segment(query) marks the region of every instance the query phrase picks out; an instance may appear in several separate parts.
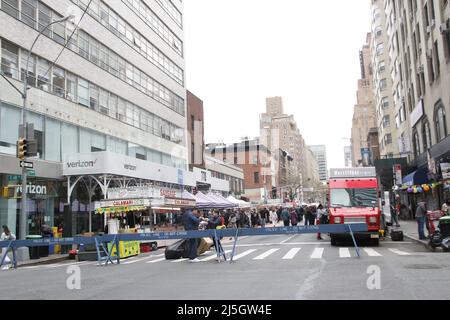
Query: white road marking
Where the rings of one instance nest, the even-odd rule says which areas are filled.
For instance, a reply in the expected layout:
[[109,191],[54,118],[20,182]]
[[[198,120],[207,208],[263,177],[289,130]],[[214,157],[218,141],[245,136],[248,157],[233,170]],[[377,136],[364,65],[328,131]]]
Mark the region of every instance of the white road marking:
[[315,248],[311,256],[311,259],[321,259],[323,255],[324,249],[325,248]]
[[281,249],[271,249],[258,256],[253,259],[254,260],[262,260],[266,258],[279,250]]
[[147,263],[147,264],[160,262],[166,260],[165,258],[162,258],[158,259],[145,262]]
[[398,255],[403,256],[408,256],[412,254],[396,249],[387,249],[390,251]]
[[296,255],[301,249],[302,248],[294,248],[290,249],[288,253],[281,259],[285,260],[289,260],[293,259]]
[[351,256],[349,249],[350,248],[340,248],[339,250],[339,254],[340,258],[350,258]]
[[[217,255],[215,254],[212,255],[206,258],[200,259],[202,262],[206,261],[210,261],[216,259],[217,259]],[[226,250],[225,253],[227,254],[231,252],[233,250]]]
[[153,256],[148,256],[148,257],[137,259],[132,260],[123,262],[120,264],[131,264],[136,263],[138,262],[147,260],[153,258]]
[[256,249],[251,249],[249,250],[248,250],[235,256],[234,255],[233,261],[239,260],[239,259],[248,255],[258,250]]
[[179,259],[171,261],[173,263],[178,263],[189,260],[188,258],[181,258],[183,259]]
[[371,248],[363,248],[363,249],[367,254],[368,256],[373,257],[378,257],[382,256],[382,255],[373,249]]
[[298,235],[294,235],[292,236],[287,239],[285,239],[285,240],[280,242],[280,244],[283,244],[287,242],[293,238],[297,236]]

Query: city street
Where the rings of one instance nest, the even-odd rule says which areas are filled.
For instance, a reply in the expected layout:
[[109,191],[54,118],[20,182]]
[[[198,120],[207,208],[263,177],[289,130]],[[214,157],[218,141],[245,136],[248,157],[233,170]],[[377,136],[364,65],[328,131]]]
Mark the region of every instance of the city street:
[[[0,271],[1,292],[0,299],[111,299],[112,295],[121,299],[194,299],[272,300],[361,299],[434,299],[448,299],[450,261],[446,253],[432,253],[413,241],[396,242],[382,241],[380,247],[362,247],[359,260],[350,242],[346,246],[332,247],[327,237],[322,241],[317,241],[314,235],[297,235],[293,236],[252,237],[239,239],[234,263],[216,261],[214,252],[208,252],[200,257],[202,263],[190,263],[186,260],[166,261],[162,250],[121,261],[120,265],[100,267],[94,262],[63,263],[19,268],[15,270]],[[69,265],[79,265],[81,272],[81,290],[68,290],[66,283],[70,276],[67,272]],[[368,290],[367,282],[375,265],[380,271],[380,289]],[[232,243],[227,238],[223,245],[225,250],[232,251]]]

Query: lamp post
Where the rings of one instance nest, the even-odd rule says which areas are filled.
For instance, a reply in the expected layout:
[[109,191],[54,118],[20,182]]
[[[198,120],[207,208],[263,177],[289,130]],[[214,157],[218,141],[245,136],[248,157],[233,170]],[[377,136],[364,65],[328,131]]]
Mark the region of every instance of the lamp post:
[[[21,123],[23,130],[21,133],[24,136],[18,138],[27,138],[26,112],[25,112],[27,100],[28,80],[29,76],[28,71],[32,51],[39,38],[51,25],[68,21],[69,19],[73,19],[76,17],[74,15],[70,15],[60,19],[54,21],[50,23],[42,30],[39,33],[35,39],[28,53],[25,72],[23,82],[23,89],[21,90],[14,85],[7,77],[0,73],[1,76],[21,95],[23,102],[21,112]],[[23,165],[22,172],[22,180],[21,203],[21,209],[19,229],[19,233],[20,239],[25,239],[27,232],[27,169]]]

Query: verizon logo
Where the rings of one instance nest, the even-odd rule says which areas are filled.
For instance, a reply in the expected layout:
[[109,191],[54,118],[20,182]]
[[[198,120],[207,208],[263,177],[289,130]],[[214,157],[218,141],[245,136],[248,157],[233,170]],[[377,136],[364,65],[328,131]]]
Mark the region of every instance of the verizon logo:
[[71,162],[67,162],[67,167],[70,168],[85,168],[94,167],[98,159],[94,160],[96,161],[83,161]]

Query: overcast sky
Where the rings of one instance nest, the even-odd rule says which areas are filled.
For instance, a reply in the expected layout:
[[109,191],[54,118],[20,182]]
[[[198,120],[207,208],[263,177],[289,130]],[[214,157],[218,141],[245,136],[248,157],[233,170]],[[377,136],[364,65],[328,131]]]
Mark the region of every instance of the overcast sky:
[[351,136],[353,107],[356,102],[357,81],[360,77],[359,52],[370,29],[370,0],[347,0],[343,1],[327,0],[317,1],[295,0],[185,0],[184,6],[187,88],[204,101],[205,123],[205,138],[207,143],[221,141],[228,143],[237,142],[244,136],[259,136],[259,114],[265,112],[265,97],[283,96],[285,113],[293,114],[307,144],[326,144],[329,167],[344,167],[344,146],[350,144],[349,140],[342,140]]

